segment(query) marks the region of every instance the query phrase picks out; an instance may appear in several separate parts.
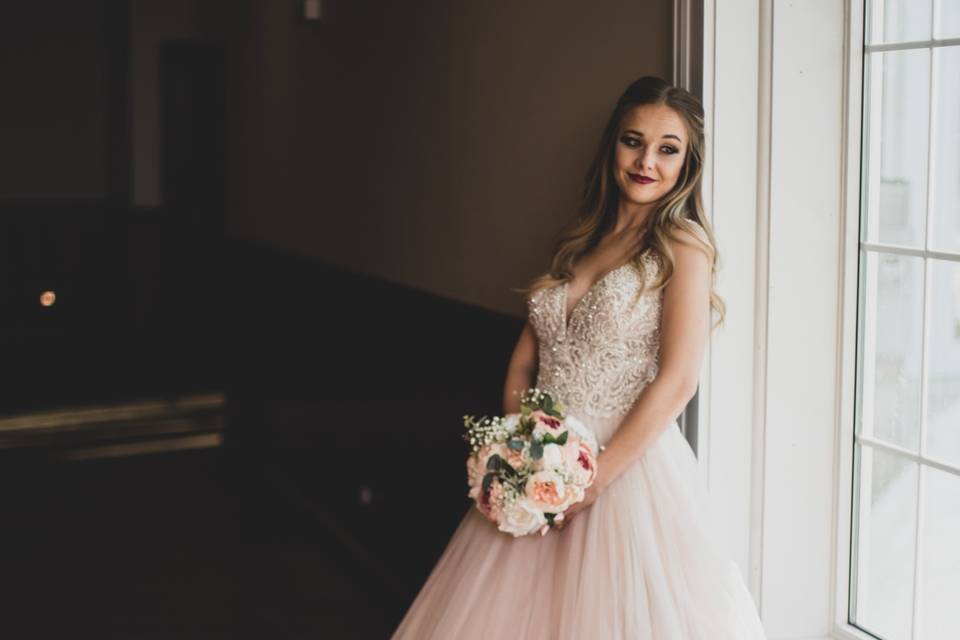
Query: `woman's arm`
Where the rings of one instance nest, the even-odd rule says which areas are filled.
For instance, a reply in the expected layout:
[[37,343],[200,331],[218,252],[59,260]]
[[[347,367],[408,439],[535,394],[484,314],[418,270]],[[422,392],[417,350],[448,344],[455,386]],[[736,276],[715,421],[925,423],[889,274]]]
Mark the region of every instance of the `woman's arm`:
[[706,254],[686,232],[682,232],[683,241],[672,243],[676,267],[664,291],[660,334],[659,369],[656,378],[645,387],[615,433],[608,442],[598,462],[598,478],[600,491],[644,454],[651,445],[683,410],[696,391],[703,356],[710,326],[710,308],[711,267]]
[[508,365],[503,396],[503,406],[504,414],[511,413],[520,413],[520,393],[525,389],[534,385],[538,364],[538,348],[536,335],[532,325],[528,319],[521,332]]

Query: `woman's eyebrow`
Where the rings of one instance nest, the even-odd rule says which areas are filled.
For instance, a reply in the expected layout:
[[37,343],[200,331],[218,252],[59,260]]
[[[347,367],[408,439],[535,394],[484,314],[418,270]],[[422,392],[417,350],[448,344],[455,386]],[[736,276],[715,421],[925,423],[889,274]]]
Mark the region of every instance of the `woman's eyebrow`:
[[[678,142],[682,142],[681,138],[674,134],[666,134],[661,137],[664,138],[675,138]],[[643,133],[632,129],[629,129],[624,132],[627,133],[632,133],[636,135],[643,136]]]

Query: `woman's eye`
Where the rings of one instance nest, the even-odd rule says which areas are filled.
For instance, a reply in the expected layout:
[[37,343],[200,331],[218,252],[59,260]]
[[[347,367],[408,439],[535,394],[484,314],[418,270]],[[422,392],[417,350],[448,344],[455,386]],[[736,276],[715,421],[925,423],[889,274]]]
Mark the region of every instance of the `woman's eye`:
[[[642,141],[638,139],[629,137],[623,137],[621,140],[625,145],[631,148],[635,148],[642,145]],[[665,145],[660,149],[665,151],[665,153],[669,154],[673,154],[678,153],[678,149],[675,147],[669,145]]]

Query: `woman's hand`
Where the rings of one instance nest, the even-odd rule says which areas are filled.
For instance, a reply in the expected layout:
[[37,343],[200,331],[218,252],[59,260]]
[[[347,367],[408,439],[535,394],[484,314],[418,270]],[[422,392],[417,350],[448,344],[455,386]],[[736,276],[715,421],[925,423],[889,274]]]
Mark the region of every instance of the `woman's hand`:
[[583,500],[573,504],[563,512],[563,519],[558,522],[557,529],[563,529],[569,523],[573,515],[589,507],[595,501],[602,491],[601,486],[595,481],[585,491]]
[[611,471],[605,465],[601,463],[601,456],[608,455],[603,451],[609,447],[603,447],[597,457],[597,474],[592,482],[584,492],[584,498],[582,501],[575,503],[562,512],[563,519],[558,522],[557,529],[563,529],[573,516],[577,513],[591,506],[608,485]]

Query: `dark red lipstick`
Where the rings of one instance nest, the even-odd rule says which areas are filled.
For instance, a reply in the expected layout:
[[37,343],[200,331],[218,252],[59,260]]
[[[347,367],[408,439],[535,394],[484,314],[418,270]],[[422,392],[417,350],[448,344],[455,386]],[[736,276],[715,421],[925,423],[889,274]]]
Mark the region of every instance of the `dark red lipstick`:
[[640,184],[648,184],[656,181],[651,178],[637,174],[627,173],[631,180]]

